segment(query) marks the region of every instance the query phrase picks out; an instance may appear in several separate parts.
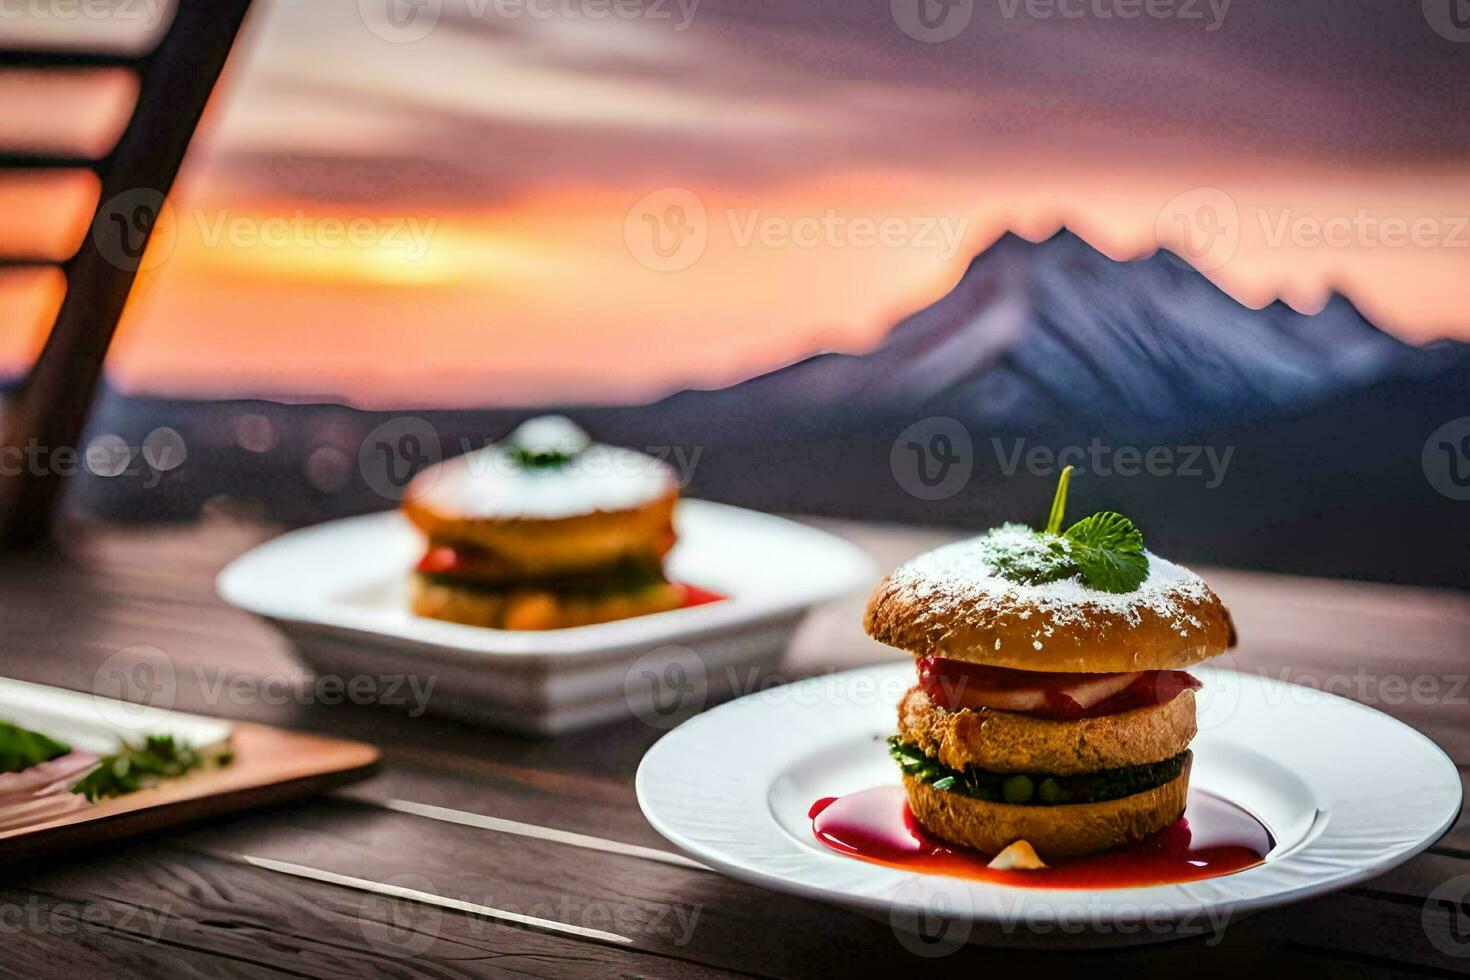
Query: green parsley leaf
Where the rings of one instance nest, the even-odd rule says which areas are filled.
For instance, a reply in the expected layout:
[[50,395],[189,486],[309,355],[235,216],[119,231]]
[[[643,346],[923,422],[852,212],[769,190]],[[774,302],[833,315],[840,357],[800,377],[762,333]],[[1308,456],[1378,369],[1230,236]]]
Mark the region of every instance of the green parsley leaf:
[[0,773],[19,772],[68,753],[70,747],[47,736],[0,720]]

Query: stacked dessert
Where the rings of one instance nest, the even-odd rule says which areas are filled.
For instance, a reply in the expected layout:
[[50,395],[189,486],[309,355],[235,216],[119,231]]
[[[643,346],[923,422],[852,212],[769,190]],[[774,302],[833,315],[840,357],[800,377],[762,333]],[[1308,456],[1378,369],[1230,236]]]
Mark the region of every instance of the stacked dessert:
[[1068,474],[1064,471],[1048,523],[1042,532],[1010,523],[982,537],[938,549],[901,566],[879,585],[866,609],[865,628],[872,637],[916,656],[919,681],[900,702],[898,735],[891,741],[915,819],[936,838],[993,854],[1023,840],[1044,860],[1072,857],[1140,840],[1179,820],[1188,792],[1198,681],[1180,669],[1223,652],[1236,642],[1230,615],[1213,591],[1194,573],[1144,550],[1141,532],[1122,514],[1098,513],[1061,530]]
[[407,517],[427,535],[427,548],[413,575],[413,611],[418,615],[472,625],[512,630],[542,630],[585,625],[678,608],[685,603],[685,591],[665,578],[663,559],[676,542],[672,518],[679,491],[673,469],[661,461],[633,450],[594,444],[568,419],[546,416],[526,422],[504,442],[448,460],[422,471],[408,488],[403,506]]

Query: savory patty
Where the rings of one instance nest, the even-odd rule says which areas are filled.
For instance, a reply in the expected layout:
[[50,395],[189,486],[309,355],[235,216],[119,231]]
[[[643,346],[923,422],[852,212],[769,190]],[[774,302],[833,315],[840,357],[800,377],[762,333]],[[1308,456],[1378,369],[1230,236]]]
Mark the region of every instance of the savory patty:
[[417,615],[469,625],[510,630],[537,630],[569,628],[676,609],[685,603],[685,590],[661,579],[632,588],[607,590],[599,592],[564,592],[516,587],[494,590],[472,585],[466,586],[419,574],[413,577],[412,611]]
[[989,709],[949,711],[935,703],[921,687],[910,689],[899,704],[899,739],[951,769],[962,770],[971,767],[1002,773],[1043,773],[1071,775],[1161,762],[1184,753],[1196,732],[1194,692],[1185,690],[1167,702],[1116,714],[1060,721]]

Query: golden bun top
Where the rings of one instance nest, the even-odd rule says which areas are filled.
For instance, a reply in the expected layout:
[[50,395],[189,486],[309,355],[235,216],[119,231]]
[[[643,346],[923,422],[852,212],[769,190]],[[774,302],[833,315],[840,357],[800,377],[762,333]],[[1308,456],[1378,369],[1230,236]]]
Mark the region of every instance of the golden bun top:
[[920,656],[930,655],[984,665],[1045,672],[1122,672],[1181,668],[1220,654],[1236,643],[1236,633],[1228,610],[1199,575],[1150,553],[1148,578],[1134,592],[1118,594],[1088,588],[1076,577],[1033,586],[1002,578],[989,562],[985,536],[938,548],[899,567],[881,582],[869,600],[863,626],[875,640]]

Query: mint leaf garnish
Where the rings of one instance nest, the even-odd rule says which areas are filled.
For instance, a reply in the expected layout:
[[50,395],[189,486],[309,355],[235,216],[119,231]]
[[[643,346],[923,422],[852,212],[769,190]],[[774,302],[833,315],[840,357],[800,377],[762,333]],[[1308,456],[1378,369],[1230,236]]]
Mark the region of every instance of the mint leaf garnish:
[[574,456],[561,452],[541,450],[529,450],[519,446],[514,446],[510,448],[511,457],[518,466],[527,469],[548,469],[563,466],[572,461]]
[[1035,585],[1077,576],[1083,584],[1096,590],[1122,594],[1134,591],[1148,578],[1149,566],[1141,530],[1128,518],[1115,512],[1100,512],[1079,521],[1059,535],[1064,513],[1071,466],[1063,468],[1045,531],[1035,531],[1020,525],[1007,524],[992,532],[993,544],[987,548],[986,559],[1001,577],[1024,584]]
[[1092,588],[1114,593],[1134,592],[1147,578],[1149,569],[1141,532],[1129,518],[1115,512],[1099,512],[1072,525],[1063,535],[1074,544],[1070,551],[1084,582]]
[[564,416],[542,416],[524,422],[507,438],[507,446],[514,462],[523,468],[534,470],[559,468],[570,463],[590,446],[590,440],[586,433]]
[[1107,511],[1094,514],[1077,522],[1065,531],[1065,537],[1074,543],[1089,547],[1141,554],[1144,550],[1142,533],[1130,519],[1116,512]]
[[1025,584],[1041,584],[1071,577],[1077,569],[1069,554],[1070,543],[1060,535],[1038,533],[1022,525],[1008,524],[994,532],[986,552],[987,561],[1003,578]]

